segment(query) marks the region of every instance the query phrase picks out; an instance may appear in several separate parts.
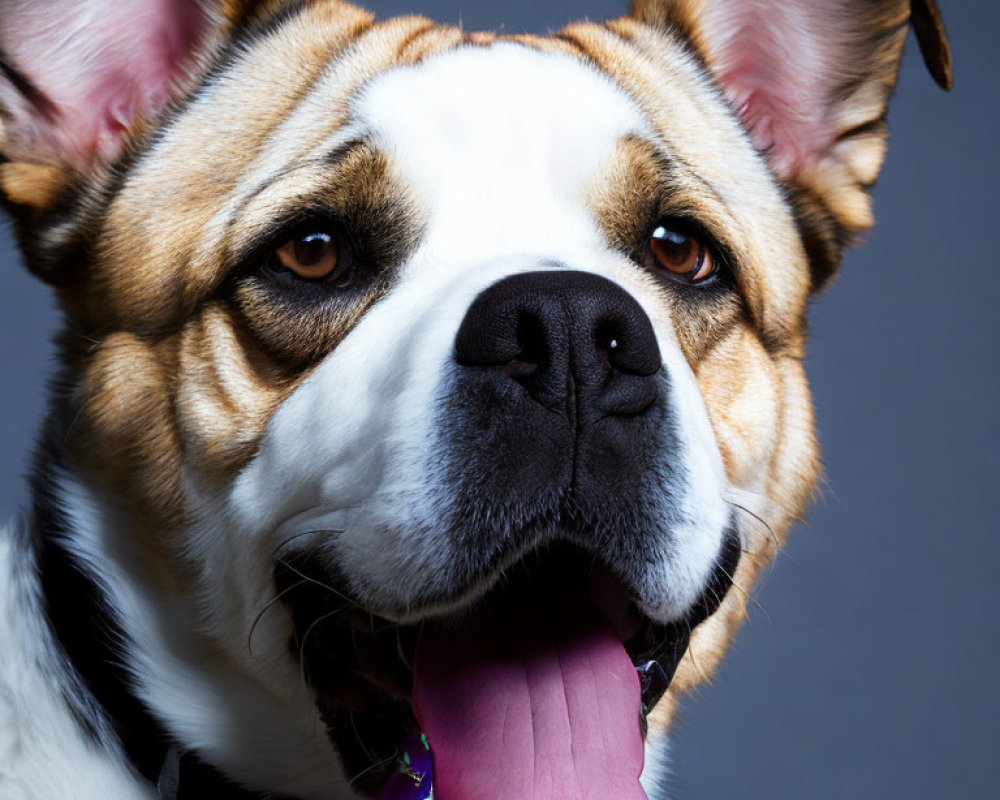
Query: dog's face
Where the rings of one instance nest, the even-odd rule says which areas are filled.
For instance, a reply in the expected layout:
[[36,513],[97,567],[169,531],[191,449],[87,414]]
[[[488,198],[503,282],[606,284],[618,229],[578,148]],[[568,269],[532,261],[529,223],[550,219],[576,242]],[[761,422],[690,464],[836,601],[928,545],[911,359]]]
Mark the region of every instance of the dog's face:
[[[885,108],[898,61],[909,3],[850,3],[853,22],[810,3],[649,2],[613,23],[573,25],[555,37],[502,40],[408,18],[379,24],[349,5],[317,3],[228,4],[206,11],[167,2],[145,23],[166,29],[142,60],[124,46],[118,54],[131,81],[114,83],[92,63],[71,64],[95,84],[76,104],[30,50],[39,12],[26,3],[5,2],[1,43],[9,56],[0,179],[32,268],[57,285],[67,316],[65,510],[87,532],[76,546],[83,557],[114,561],[103,577],[133,644],[127,654],[142,698],[178,739],[247,784],[320,797],[350,778],[358,791],[375,792],[387,777],[385,758],[418,724],[438,735],[442,760],[481,757],[484,746],[450,741],[455,714],[437,706],[538,699],[541,689],[508,690],[480,654],[538,667],[568,655],[597,665],[582,678],[560,677],[569,710],[610,728],[615,711],[595,711],[619,648],[635,666],[656,660],[676,674],[670,698],[711,672],[742,613],[747,589],[803,506],[818,476],[811,410],[802,364],[807,301],[838,261],[843,244],[870,224],[867,194],[882,158]],[[640,737],[637,704],[654,705],[666,687],[645,675],[621,700]],[[557,655],[545,657],[535,644],[496,644],[537,616]],[[793,42],[804,18],[816,60],[775,59],[768,46]],[[670,717],[669,697],[651,717],[655,733]],[[157,117],[169,84],[181,81],[176,101]],[[106,99],[110,86],[128,85],[129,97]],[[567,618],[586,629],[564,642]]]

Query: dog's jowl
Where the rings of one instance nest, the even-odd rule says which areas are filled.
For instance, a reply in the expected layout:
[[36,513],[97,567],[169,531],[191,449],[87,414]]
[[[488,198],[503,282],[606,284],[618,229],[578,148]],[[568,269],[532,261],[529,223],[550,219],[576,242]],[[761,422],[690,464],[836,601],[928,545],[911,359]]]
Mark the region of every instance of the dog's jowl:
[[884,157],[886,109],[911,20],[934,78],[950,84],[948,45],[931,0],[641,0],[620,20],[572,25],[550,37],[479,35],[414,17],[383,21],[337,0],[0,0],[0,194],[15,226],[27,268],[54,288],[64,316],[60,364],[34,466],[32,510],[0,537],[0,796],[21,798],[426,797],[448,800],[561,800],[662,797],[665,739],[677,698],[712,673],[743,614],[747,591],[809,499],[819,472],[803,358],[806,305],[871,219],[868,193]]

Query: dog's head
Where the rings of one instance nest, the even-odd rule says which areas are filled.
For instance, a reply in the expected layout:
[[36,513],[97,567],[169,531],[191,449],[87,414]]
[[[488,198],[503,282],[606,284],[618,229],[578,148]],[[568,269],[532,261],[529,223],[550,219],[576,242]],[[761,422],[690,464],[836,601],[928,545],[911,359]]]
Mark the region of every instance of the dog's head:
[[[67,319],[64,374],[53,423],[61,448],[48,466],[72,553],[98,578],[119,623],[134,691],[174,738],[241,783],[317,797],[349,780],[359,792],[378,791],[397,743],[422,725],[438,752],[441,778],[459,798],[500,760],[537,763],[549,780],[569,779],[564,764],[629,753],[675,668],[671,697],[711,672],[742,613],[748,587],[806,501],[818,474],[809,394],[802,366],[807,301],[835,270],[843,248],[871,224],[868,192],[883,159],[886,111],[911,13],[909,0],[665,0],[636,3],[631,15],[605,24],[576,24],[549,38],[471,35],[415,17],[382,22],[342,2],[0,2],[0,184],[30,268],[56,287]],[[932,4],[914,2],[923,47],[940,82],[949,81],[947,52]],[[629,797],[641,762],[624,758],[587,792]],[[655,730],[669,718],[669,698],[651,718]]]

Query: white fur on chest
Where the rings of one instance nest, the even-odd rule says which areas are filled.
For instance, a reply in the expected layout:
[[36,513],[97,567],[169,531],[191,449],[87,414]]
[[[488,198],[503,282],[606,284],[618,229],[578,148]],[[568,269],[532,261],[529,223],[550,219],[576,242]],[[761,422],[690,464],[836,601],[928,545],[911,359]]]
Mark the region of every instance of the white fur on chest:
[[73,716],[64,699],[57,674],[61,659],[52,645],[43,617],[35,576],[19,548],[25,546],[28,537],[19,521],[0,529],[0,798],[7,800],[149,800],[156,795],[137,781],[115,747],[101,747],[88,738]]

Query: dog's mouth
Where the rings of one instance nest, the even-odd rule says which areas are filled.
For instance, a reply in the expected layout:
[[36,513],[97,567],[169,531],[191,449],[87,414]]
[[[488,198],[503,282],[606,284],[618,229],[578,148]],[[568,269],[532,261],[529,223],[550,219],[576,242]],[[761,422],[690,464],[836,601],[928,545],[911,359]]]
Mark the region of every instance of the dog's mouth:
[[503,575],[485,596],[460,611],[404,626],[373,615],[352,601],[339,581],[317,559],[301,556],[279,562],[276,574],[279,592],[291,609],[296,628],[292,644],[355,792],[376,798],[398,770],[396,751],[406,738],[423,735],[434,751],[436,796],[460,799],[482,796],[484,786],[497,785],[497,796],[643,798],[639,782],[648,714],[665,693],[695,625],[714,612],[728,586],[738,548],[727,548],[700,604],[679,624],[658,625],[642,614],[624,582],[591,554],[570,545],[555,545],[530,554]]

